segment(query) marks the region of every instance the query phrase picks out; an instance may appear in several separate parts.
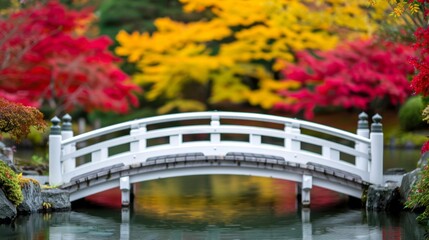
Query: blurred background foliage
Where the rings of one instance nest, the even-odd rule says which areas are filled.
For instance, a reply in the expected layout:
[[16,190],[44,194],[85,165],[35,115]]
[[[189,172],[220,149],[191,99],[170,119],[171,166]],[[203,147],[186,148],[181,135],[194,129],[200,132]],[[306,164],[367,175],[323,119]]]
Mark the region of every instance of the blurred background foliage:
[[[372,6],[368,0],[349,1],[345,0],[278,0],[256,1],[237,0],[225,1],[202,0],[60,0],[67,9],[79,11],[90,8],[94,16],[86,24],[84,35],[90,40],[106,34],[113,42],[108,47],[111,53],[123,59],[117,66],[143,91],[134,95],[138,98],[139,106],[131,106],[127,113],[94,109],[75,108],[70,111],[74,119],[84,118],[91,124],[97,122],[97,126],[104,126],[127,120],[172,112],[216,110],[260,112],[286,116],[304,118],[305,105],[298,105],[304,101],[316,102],[313,121],[320,122],[328,115],[335,119],[337,113],[346,112],[351,116],[345,129],[354,131],[357,113],[364,110],[370,113],[385,112],[390,119],[386,119],[386,127],[397,136],[399,132],[416,132],[420,137],[428,126],[421,123],[422,97],[413,97],[406,101],[414,93],[403,84],[392,84],[391,79],[380,75],[376,76],[377,82],[371,83],[371,77],[367,80],[375,92],[380,88],[407,95],[404,99],[368,98],[368,103],[356,105],[354,100],[347,104],[337,104],[334,99],[329,102],[320,102],[308,97],[328,93],[333,95],[367,97],[362,91],[362,86],[352,82],[362,78],[343,79],[339,73],[345,69],[341,66],[349,61],[328,53],[352,43],[370,41],[390,54],[382,56],[380,61],[401,57],[415,40],[414,33],[417,28],[425,24],[424,17],[420,12],[395,14],[396,5],[392,5],[387,1],[378,1]],[[50,0],[0,1],[1,17],[6,21],[11,14],[33,7],[39,3],[47,4]],[[304,64],[318,64],[318,60],[332,63],[332,71],[318,74]],[[386,71],[397,66],[377,63],[370,59],[359,64],[364,67],[360,74],[368,76],[366,65],[382,65]],[[51,118],[55,113],[50,106],[44,105],[39,108],[45,113],[46,118]],[[309,77],[303,79],[304,74],[291,78],[291,68],[304,70]],[[404,70],[401,81],[410,81],[413,75]],[[389,51],[390,43],[402,46],[394,51]],[[348,89],[347,95],[337,90]],[[408,64],[407,59],[403,59],[404,64]]]

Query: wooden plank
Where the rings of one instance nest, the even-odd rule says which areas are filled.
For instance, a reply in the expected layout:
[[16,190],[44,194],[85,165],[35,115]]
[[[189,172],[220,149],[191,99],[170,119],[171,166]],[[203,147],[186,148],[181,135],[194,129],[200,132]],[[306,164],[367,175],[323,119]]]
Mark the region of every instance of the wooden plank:
[[99,173],[103,172],[107,172],[111,169],[112,169],[124,166],[124,164],[122,163],[118,164],[115,164],[111,166],[101,168],[101,169],[96,170],[92,171],[76,176],[72,178],[71,178],[70,182],[72,182],[78,179],[86,177],[94,174],[97,175]]
[[336,168],[319,164],[310,162],[307,164],[316,168],[316,167],[320,169],[324,169],[325,173],[339,177],[344,178],[347,176],[348,179],[362,179],[359,175],[351,173],[346,172]]

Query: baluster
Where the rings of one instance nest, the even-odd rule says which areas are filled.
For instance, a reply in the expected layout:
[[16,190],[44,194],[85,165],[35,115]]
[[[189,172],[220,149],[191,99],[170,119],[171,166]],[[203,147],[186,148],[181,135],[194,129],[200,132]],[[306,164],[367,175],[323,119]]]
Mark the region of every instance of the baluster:
[[97,162],[102,160],[106,160],[108,156],[108,149],[106,148],[102,148],[98,150],[91,153],[91,162]]
[[178,135],[173,135],[169,137],[169,141],[170,145],[175,146],[177,146],[181,144],[182,142],[182,135],[180,134],[176,134]]
[[261,135],[254,134],[250,134],[250,144],[255,145],[260,145],[261,143]]
[[322,149],[322,154],[324,158],[326,158],[330,160],[339,161],[340,159],[340,152],[337,150],[330,148],[332,147],[327,146],[323,146]]
[[[220,126],[220,119],[219,115],[212,115],[211,119],[211,123],[210,124],[213,128],[214,132],[217,132],[217,127]],[[220,133],[211,133],[210,136],[211,143],[220,143],[221,138]]]
[[295,151],[297,151],[301,150],[301,142],[297,139],[298,135],[300,135],[301,132],[300,127],[298,123],[286,123],[285,125],[285,129],[284,129],[287,134],[291,134],[292,135],[291,138],[286,137],[285,140],[285,148],[288,149]]
[[[130,133],[130,135],[134,137],[133,138],[134,141],[130,142],[130,151],[133,152],[140,152],[144,150],[147,146],[147,141],[144,135],[147,131],[146,125],[142,125],[134,124],[136,125],[132,125]],[[138,134],[138,138],[137,136]]]

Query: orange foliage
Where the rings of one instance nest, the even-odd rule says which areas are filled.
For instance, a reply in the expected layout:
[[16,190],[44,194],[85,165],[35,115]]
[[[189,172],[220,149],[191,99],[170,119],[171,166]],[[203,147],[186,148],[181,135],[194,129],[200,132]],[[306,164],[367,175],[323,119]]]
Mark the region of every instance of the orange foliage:
[[30,127],[33,126],[38,130],[42,130],[46,127],[46,123],[43,119],[43,115],[40,111],[33,107],[25,106],[19,103],[10,102],[0,97],[0,133],[9,133],[12,139],[19,141],[26,137],[30,132]]

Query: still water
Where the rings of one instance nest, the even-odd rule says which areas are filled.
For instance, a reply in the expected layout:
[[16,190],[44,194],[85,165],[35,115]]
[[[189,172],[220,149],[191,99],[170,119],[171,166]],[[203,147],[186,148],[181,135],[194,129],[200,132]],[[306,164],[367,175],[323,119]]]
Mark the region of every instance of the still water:
[[415,215],[411,213],[381,214],[368,213],[360,208],[350,207],[346,196],[318,188],[313,189],[311,209],[301,209],[295,197],[295,183],[267,178],[240,176],[218,175],[216,176],[198,176],[162,179],[138,184],[135,188],[135,199],[133,207],[129,211],[121,210],[119,190],[112,190],[90,198],[74,207],[72,212],[45,214],[35,214],[18,218],[13,225],[0,225],[0,239],[192,239],[347,239],[424,239],[424,231],[415,221]]

